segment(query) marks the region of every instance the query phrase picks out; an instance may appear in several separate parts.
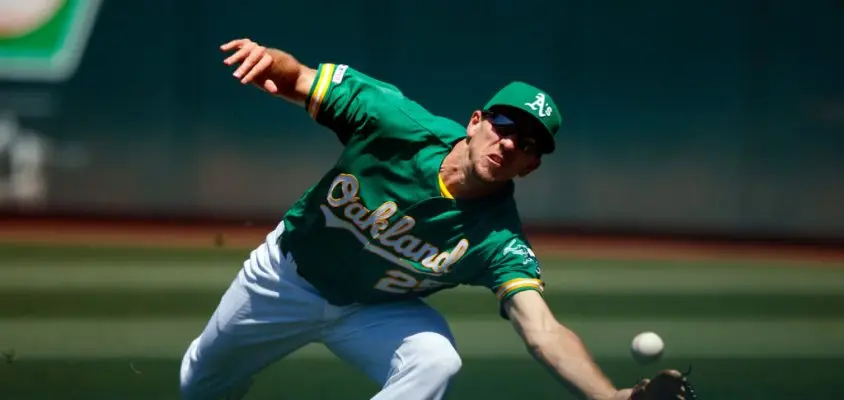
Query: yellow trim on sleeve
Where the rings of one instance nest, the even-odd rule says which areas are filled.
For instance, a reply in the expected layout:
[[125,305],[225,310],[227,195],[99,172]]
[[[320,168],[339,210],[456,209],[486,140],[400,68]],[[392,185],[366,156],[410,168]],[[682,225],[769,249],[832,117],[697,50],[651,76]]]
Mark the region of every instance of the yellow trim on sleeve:
[[326,63],[321,66],[319,75],[308,104],[308,112],[314,120],[316,118],[320,109],[323,100],[331,84],[331,81],[336,65],[330,63]]
[[499,301],[504,299],[508,295],[519,289],[528,288],[542,292],[543,292],[544,285],[542,281],[538,279],[524,278],[517,278],[507,281],[501,285],[496,292],[496,296]]
[[438,183],[441,195],[449,199],[453,199],[454,198],[450,192],[448,190],[440,174],[438,174]]

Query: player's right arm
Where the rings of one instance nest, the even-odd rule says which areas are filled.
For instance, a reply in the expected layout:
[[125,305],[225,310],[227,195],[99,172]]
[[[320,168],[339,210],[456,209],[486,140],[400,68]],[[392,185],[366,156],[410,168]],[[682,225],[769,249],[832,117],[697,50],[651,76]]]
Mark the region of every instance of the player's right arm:
[[260,45],[249,39],[236,39],[221,45],[221,51],[233,53],[223,61],[230,66],[240,64],[233,73],[234,77],[240,80],[241,84],[252,84],[275,96],[279,96],[301,106],[305,106],[310,90],[317,75],[317,71],[301,63],[293,55],[278,49],[270,48]]
[[244,84],[252,84],[274,95],[282,97],[305,108],[311,117],[318,123],[331,129],[345,145],[355,135],[366,135],[376,130],[391,115],[404,115],[395,111],[405,102],[409,101],[397,87],[368,76],[345,65],[329,63],[322,63],[314,69],[302,64],[293,56],[283,51],[262,46],[248,39],[237,39],[221,46],[222,51],[235,52],[223,62],[228,65],[240,64],[232,74]]

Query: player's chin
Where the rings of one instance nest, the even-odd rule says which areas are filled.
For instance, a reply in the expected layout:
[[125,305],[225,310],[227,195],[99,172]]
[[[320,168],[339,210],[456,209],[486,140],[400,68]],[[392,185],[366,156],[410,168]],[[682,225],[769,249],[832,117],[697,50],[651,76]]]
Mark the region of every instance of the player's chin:
[[480,174],[479,174],[482,180],[488,183],[492,183],[505,182],[513,178],[507,171],[499,166],[488,165],[486,168],[482,169]]

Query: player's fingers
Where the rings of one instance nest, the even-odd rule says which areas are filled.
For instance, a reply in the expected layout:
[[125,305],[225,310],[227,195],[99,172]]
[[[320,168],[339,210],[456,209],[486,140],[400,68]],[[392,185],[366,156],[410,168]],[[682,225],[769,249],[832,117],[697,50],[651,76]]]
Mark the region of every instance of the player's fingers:
[[249,39],[235,39],[221,45],[220,48],[223,51],[228,51],[241,46],[244,44],[249,42]]
[[236,52],[224,60],[225,65],[232,65],[237,63],[241,61],[249,55],[251,51],[251,47],[247,46],[241,48]]
[[246,75],[241,79],[241,83],[246,84],[252,81],[256,77],[264,72],[272,63],[272,57],[268,54],[264,53],[254,67],[252,67]]
[[259,47],[255,42],[248,41],[240,45],[239,50],[224,60],[224,63],[228,65],[232,65],[243,60],[249,55],[250,55],[254,48]]
[[266,80],[265,80],[263,84],[263,88],[270,93],[274,94],[278,93],[278,88],[274,81],[268,79]]
[[238,68],[234,73],[234,76],[238,78],[242,78],[248,71],[252,69],[255,64],[262,58],[265,53],[265,49],[261,46],[254,46]]

